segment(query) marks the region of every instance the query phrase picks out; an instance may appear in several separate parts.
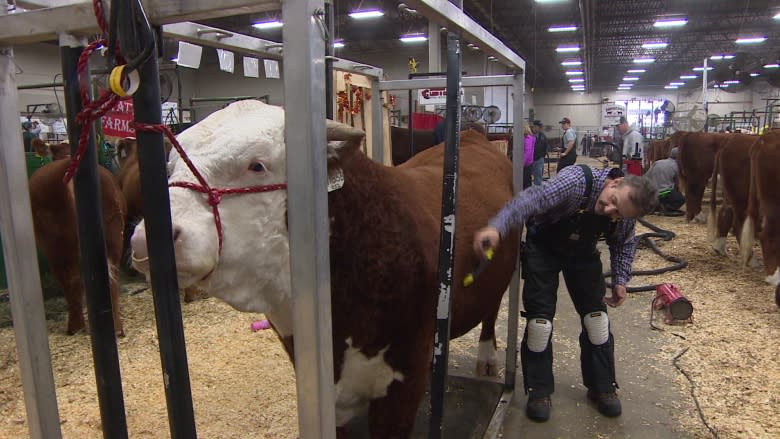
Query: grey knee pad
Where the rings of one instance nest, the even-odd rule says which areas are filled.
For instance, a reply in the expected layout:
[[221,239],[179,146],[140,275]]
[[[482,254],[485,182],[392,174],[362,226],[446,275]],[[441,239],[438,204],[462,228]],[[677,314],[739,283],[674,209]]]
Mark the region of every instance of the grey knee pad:
[[603,311],[598,311],[587,314],[583,318],[583,324],[587,333],[590,342],[594,345],[598,346],[607,342],[609,338],[609,321],[607,313]]
[[539,353],[546,350],[552,330],[552,322],[543,318],[530,318],[527,322],[527,331],[528,335],[527,340],[527,346],[530,351]]

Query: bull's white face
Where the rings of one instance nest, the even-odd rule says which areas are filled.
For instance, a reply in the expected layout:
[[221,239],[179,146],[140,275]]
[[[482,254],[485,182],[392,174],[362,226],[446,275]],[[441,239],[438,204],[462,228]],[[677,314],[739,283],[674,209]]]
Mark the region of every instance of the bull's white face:
[[[220,254],[214,215],[205,195],[187,188],[170,187],[170,197],[177,273],[180,288],[195,285],[242,311],[267,312],[290,297],[289,248],[286,221],[286,190],[277,190],[269,192],[224,195],[219,204],[224,245]],[[236,188],[287,183],[284,138],[284,113],[282,108],[266,105],[258,101],[247,100],[231,104],[179,135],[178,139],[190,159],[209,185],[215,189]],[[169,164],[169,182],[198,182],[193,174],[176,152],[172,152]],[[133,235],[133,252],[145,257],[145,225],[141,222]],[[148,264],[133,262],[140,271],[148,270]]]

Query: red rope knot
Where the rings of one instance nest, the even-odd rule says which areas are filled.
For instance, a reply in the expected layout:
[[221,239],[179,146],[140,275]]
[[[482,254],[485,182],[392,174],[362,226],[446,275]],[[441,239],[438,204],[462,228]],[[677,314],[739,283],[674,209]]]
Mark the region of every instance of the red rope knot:
[[222,195],[221,191],[217,189],[211,189],[208,191],[208,195],[209,203],[210,205],[215,207],[220,203]]

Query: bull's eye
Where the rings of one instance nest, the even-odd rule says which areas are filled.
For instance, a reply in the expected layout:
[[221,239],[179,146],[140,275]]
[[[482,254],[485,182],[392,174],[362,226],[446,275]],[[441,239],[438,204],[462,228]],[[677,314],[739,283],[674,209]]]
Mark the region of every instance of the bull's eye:
[[254,172],[263,172],[266,170],[264,164],[261,162],[255,162],[251,164],[250,164],[248,168],[250,170]]

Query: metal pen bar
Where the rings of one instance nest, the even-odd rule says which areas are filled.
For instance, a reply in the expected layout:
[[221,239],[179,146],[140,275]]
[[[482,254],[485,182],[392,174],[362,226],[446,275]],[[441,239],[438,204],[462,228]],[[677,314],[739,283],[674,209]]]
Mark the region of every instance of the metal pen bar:
[[[90,130],[88,143],[74,179],[74,185],[80,254],[80,271],[85,290],[97,390],[104,439],[119,439],[128,437],[123,395],[110,292],[108,266],[103,225],[102,202],[94,135]],[[72,156],[78,148],[82,128],[76,121],[76,115],[82,110],[77,69],[82,47],[61,44],[61,54],[69,137]]]
[[285,50],[283,78],[285,102],[285,137],[287,166],[288,184],[288,222],[291,280],[291,289],[293,296],[294,340],[299,432],[302,439],[335,437],[335,388],[334,384],[330,286],[329,226],[327,188],[324,67],[325,36],[322,31],[324,10],[323,0],[299,0],[283,2],[284,29],[283,38]]
[[[168,413],[169,428],[172,438],[197,438],[194,416],[178,285],[176,270],[165,154],[162,134],[143,130],[137,130],[138,154],[143,211],[146,230],[151,280],[162,369]],[[156,56],[151,56],[138,67],[140,86],[133,96],[134,120],[140,123],[159,125],[162,120],[158,65]],[[142,32],[137,43],[141,48],[155,43],[153,36]],[[125,40],[120,38],[121,47],[129,47]],[[135,56],[140,54],[125,54]]]
[[[27,418],[26,422],[31,439],[60,439],[61,433],[44,309],[43,298],[31,211],[31,206],[19,118],[16,109],[19,104],[15,73],[14,53],[12,47],[0,47],[0,131],[0,213],[0,229],[8,286],[16,347]],[[0,8],[0,15],[6,14],[5,8]]]
[[[446,78],[422,78],[420,79],[394,80],[380,82],[380,90],[384,91],[395,90],[402,90],[430,88],[440,88],[446,86]],[[514,75],[492,75],[490,76],[484,76],[462,77],[461,82],[461,86],[465,88],[472,87],[505,86],[514,86]]]
[[49,83],[45,83],[29,84],[21,85],[17,86],[17,90],[23,90],[40,89],[47,88],[62,87],[64,86],[63,82],[53,82]]
[[431,383],[431,412],[429,438],[442,438],[444,408],[444,398],[446,390],[449,346],[451,302],[455,252],[455,241],[458,175],[458,166],[460,139],[460,92],[460,81],[461,63],[460,40],[453,32],[447,35],[447,88],[445,130],[446,134],[443,176],[441,226],[439,253],[439,267],[438,274],[439,294],[436,313],[437,317],[433,345],[433,369]]

